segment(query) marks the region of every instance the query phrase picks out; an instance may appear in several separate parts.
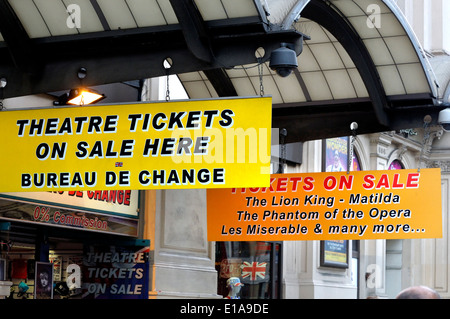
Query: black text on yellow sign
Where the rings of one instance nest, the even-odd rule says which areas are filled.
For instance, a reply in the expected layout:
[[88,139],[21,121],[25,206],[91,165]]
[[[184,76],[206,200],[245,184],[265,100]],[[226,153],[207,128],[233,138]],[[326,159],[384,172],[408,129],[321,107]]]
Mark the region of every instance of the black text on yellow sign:
[[268,186],[270,179],[271,98],[224,99],[117,105],[108,105],[4,112],[0,114],[2,123],[0,142],[2,149],[2,178],[0,185],[0,192],[65,190],[121,189],[204,188],[243,187]]

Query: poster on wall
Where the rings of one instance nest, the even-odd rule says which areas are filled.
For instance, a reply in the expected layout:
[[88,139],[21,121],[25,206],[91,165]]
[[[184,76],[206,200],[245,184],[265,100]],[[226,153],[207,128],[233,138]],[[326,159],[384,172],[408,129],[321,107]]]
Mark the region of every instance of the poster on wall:
[[35,262],[35,282],[34,295],[34,299],[53,299],[53,264],[44,262]]
[[349,263],[348,260],[349,253],[348,246],[348,240],[324,240],[326,241],[321,241],[320,246],[320,265],[327,267],[344,268],[348,268]]
[[85,245],[84,249],[82,271],[82,295],[84,299],[148,299],[149,265],[149,246],[143,246],[100,245]]
[[342,240],[438,238],[442,237],[442,218],[441,179],[440,168],[435,169],[403,170],[307,173],[293,174],[275,174],[271,176],[270,187],[240,188],[207,190],[207,219],[208,241],[269,241],[302,240]]
[[52,191],[122,190],[208,188],[268,186],[270,171],[270,159],[272,100],[270,96],[241,98],[122,104],[58,108],[9,111],[1,113],[0,142],[2,157],[0,192],[29,192]]
[[324,147],[324,164],[326,172],[340,172],[347,171],[348,147],[349,140],[348,137],[341,137],[339,138],[326,139],[323,143]]
[[[322,160],[323,171],[330,172],[336,172],[347,171],[348,160],[349,138],[347,137],[340,137],[336,138],[332,138],[323,140],[323,162]],[[360,171],[360,164],[357,156],[354,151],[352,155],[352,160],[351,164],[350,171]]]
[[[356,155],[352,154],[353,158],[350,167],[348,167],[349,145],[350,142],[349,137],[339,137],[323,140],[323,171],[330,172],[341,172],[349,170],[352,171],[359,171],[360,169],[359,162]],[[348,248],[347,250],[348,241],[338,240],[326,240],[320,242],[320,260],[321,266],[324,266],[340,268],[348,268]]]

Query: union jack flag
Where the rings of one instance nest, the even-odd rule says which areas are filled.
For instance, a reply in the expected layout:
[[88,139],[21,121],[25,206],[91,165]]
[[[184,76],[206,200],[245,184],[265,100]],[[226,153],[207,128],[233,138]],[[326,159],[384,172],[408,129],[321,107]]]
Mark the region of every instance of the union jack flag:
[[244,261],[242,267],[242,275],[241,273],[242,279],[247,278],[253,281],[257,280],[258,278],[263,279],[265,278],[266,269],[267,263],[265,262],[248,262]]

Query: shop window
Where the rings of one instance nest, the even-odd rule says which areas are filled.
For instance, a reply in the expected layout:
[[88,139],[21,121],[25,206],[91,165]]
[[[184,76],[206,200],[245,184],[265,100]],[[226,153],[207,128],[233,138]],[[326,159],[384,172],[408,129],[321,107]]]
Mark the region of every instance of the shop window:
[[402,163],[398,160],[394,160],[394,162],[393,160],[389,166],[389,170],[393,170],[404,169],[404,167]]
[[3,273],[2,279],[12,282],[11,292],[7,299],[60,299],[69,297],[75,299],[81,298],[80,291],[77,287],[66,287],[67,291],[63,294],[61,289],[57,289],[60,284],[66,283],[67,279],[70,275],[66,270],[69,265],[75,264],[82,265],[83,258],[82,251],[79,244],[69,243],[61,250],[50,250],[48,257],[50,262],[38,262],[35,260],[36,254],[34,246],[26,243],[14,242],[9,250],[0,250],[0,260],[5,262],[0,264],[0,273]]
[[[218,294],[226,298],[235,296],[240,299],[276,299],[281,298],[281,243],[275,242],[267,242],[260,241],[256,242],[216,242],[216,269],[218,273]],[[242,285],[234,292],[238,291],[237,295],[233,294],[229,285],[230,281],[229,278],[238,278]]]
[[362,170],[361,167],[360,163],[359,158],[356,152],[353,155],[352,162],[352,166],[351,170],[354,171],[358,171]]

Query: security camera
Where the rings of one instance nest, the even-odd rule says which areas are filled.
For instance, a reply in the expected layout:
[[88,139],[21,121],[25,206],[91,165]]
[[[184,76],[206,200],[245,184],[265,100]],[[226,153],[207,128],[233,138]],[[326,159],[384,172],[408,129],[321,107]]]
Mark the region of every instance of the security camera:
[[290,48],[289,49],[289,44],[281,43],[281,47],[271,52],[271,54],[269,67],[282,77],[286,77],[290,75],[294,69],[298,67],[296,52]]
[[450,132],[450,107],[439,112],[438,120],[438,124],[440,124],[446,132]]

